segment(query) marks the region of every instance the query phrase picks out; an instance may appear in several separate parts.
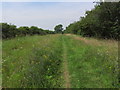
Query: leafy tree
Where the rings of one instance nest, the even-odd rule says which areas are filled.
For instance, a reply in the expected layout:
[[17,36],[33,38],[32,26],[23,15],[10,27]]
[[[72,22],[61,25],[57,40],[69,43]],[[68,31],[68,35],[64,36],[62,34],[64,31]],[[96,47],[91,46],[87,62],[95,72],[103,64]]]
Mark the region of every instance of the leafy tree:
[[64,26],[60,24],[56,26],[55,25],[54,31],[55,29],[55,33],[62,33],[63,27]]
[[93,9],[90,11],[86,11],[85,16],[80,18],[80,20],[71,24],[67,27],[66,28],[65,32],[68,33],[81,34],[79,35],[93,37],[102,38],[106,38],[119,39],[120,35],[119,32],[120,34],[120,2],[99,2],[101,3],[97,3],[97,4],[94,9]]

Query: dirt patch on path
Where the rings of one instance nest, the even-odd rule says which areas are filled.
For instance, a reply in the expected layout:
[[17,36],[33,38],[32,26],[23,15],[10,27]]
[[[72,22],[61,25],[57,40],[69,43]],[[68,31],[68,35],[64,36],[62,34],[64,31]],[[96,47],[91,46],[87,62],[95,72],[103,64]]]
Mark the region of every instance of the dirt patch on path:
[[67,36],[71,36],[73,34],[64,34]]

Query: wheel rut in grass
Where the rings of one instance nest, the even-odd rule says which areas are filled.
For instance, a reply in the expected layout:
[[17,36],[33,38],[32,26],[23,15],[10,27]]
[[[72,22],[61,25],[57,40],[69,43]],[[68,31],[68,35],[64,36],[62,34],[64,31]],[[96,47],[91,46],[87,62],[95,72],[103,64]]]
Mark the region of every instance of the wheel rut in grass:
[[66,88],[70,88],[70,81],[68,68],[67,55],[67,49],[64,39],[63,40],[63,61],[64,59],[63,63],[64,75],[65,84],[64,82],[64,87]]

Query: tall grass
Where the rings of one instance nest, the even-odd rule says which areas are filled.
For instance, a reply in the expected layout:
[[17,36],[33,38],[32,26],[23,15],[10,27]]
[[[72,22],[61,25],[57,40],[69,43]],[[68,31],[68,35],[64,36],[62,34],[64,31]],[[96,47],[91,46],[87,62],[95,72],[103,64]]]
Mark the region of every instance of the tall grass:
[[[110,42],[106,40],[105,42],[104,40],[98,41],[94,39],[87,39],[84,42],[85,38],[80,37],[72,35],[68,35],[67,38],[65,35],[64,38],[67,44],[68,55],[67,56],[68,60],[69,70],[71,78],[71,87],[74,88],[110,88],[119,87],[118,76],[118,51],[117,42],[115,43]],[[102,44],[102,45],[99,44],[103,43]],[[111,49],[112,47],[112,51]]]
[[61,63],[61,51],[62,51],[60,47],[61,47],[61,43],[59,43],[60,39],[59,35],[56,35],[52,36],[48,35],[46,36],[36,36],[16,38],[15,39],[3,41],[3,70],[2,68],[3,74],[3,87],[8,87],[17,88],[22,87],[26,88],[27,87],[33,88],[44,87],[61,87],[60,80],[56,78],[58,78],[60,77],[60,73],[61,73],[59,70]]
[[[111,88],[120,87],[119,78],[119,70],[120,70],[118,66],[118,49],[117,42],[112,40],[100,40],[89,38],[85,38],[74,35],[47,35],[45,36],[32,36],[20,37],[9,40],[3,40],[2,55],[3,60],[2,61],[2,71],[3,75],[2,76],[3,82],[2,86],[5,88],[21,88],[19,87],[26,88],[59,88],[64,87],[65,78],[63,74],[64,70],[69,70],[66,72],[69,72],[67,76],[70,76],[66,79],[69,79],[70,83],[69,84],[71,88]],[[66,59],[68,69],[64,68],[63,64]]]

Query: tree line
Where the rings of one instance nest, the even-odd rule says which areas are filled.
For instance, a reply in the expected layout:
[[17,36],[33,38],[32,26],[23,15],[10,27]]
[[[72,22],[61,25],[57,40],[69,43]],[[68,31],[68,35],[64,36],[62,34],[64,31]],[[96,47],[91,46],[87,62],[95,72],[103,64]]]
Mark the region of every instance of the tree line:
[[39,28],[35,26],[28,27],[26,26],[22,26],[18,28],[14,25],[5,23],[0,23],[0,27],[2,28],[2,38],[4,39],[13,38],[19,36],[33,35],[43,35],[50,34],[54,34],[54,31],[46,30]]
[[80,18],[80,20],[70,24],[70,25],[66,27],[65,33],[70,33],[77,34],[82,36],[93,37],[102,38],[109,39],[113,38],[111,39],[119,39],[120,35],[119,36],[120,30],[120,2],[99,2],[101,3],[96,3],[95,8],[90,11],[86,11],[85,16]]

